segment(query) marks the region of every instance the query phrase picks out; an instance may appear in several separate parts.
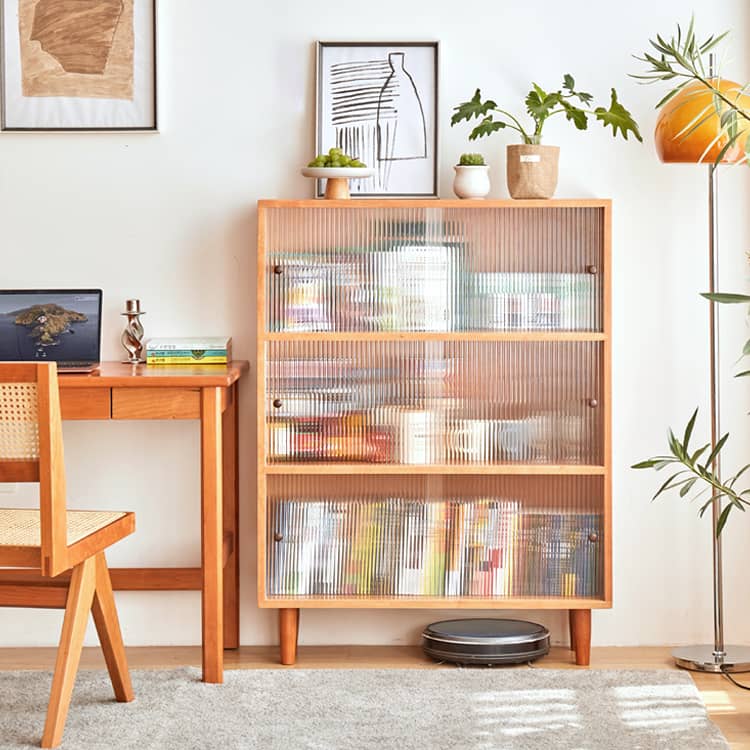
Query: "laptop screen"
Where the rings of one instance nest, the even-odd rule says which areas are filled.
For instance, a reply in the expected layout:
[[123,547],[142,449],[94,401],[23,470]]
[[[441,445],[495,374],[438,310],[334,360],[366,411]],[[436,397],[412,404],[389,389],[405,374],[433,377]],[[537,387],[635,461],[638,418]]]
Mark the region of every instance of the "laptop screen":
[[59,364],[73,364],[98,363],[100,358],[101,319],[102,290],[0,290],[0,361],[53,361]]

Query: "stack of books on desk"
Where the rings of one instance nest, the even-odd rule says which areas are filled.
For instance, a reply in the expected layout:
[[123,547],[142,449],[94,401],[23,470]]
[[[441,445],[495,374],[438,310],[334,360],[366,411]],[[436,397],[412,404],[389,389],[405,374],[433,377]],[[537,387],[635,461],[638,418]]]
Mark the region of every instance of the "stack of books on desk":
[[232,342],[231,338],[223,337],[185,337],[183,338],[157,338],[149,340],[146,347],[146,356],[147,364],[160,365],[195,365],[200,364],[225,365],[233,359],[231,350]]

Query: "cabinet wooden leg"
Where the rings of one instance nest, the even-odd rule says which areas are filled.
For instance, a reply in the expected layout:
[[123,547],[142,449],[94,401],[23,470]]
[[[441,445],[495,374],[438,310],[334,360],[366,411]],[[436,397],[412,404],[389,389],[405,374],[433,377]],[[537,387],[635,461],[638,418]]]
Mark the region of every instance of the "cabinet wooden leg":
[[299,622],[299,608],[284,608],[279,610],[280,655],[282,664],[287,665],[293,665],[296,661],[297,646]]
[[586,666],[590,665],[591,629],[591,610],[583,609],[569,610],[570,621],[571,645],[575,652],[575,660],[577,665]]

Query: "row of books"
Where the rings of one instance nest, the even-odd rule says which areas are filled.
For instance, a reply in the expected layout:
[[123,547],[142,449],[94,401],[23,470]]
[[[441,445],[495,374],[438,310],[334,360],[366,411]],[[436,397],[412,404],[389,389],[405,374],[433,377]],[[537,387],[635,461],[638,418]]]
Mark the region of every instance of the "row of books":
[[225,337],[173,337],[171,338],[154,338],[149,340],[146,345],[146,358],[147,364],[156,365],[188,365],[203,364],[225,365],[232,360],[232,339]]
[[596,276],[588,273],[524,272],[474,272],[464,269],[462,252],[454,242],[439,245],[406,244],[360,254],[342,252],[334,263],[312,254],[277,255],[269,269],[268,330],[284,332],[325,331],[433,331],[490,330],[596,330],[599,325],[599,300],[601,295]]
[[526,508],[520,500],[488,497],[468,499],[414,499],[395,497],[352,499],[298,499],[276,498],[269,500],[268,527],[267,591],[270,596],[285,597],[577,597],[594,598],[602,596],[602,514],[558,509]]
[[[513,462],[531,463],[535,462],[594,463],[601,459],[595,450],[597,428],[594,416],[559,412],[546,412],[513,419],[465,418],[447,415],[434,409],[400,407],[393,405],[370,410],[352,411],[345,414],[308,415],[303,417],[274,417],[267,420],[266,432],[269,462],[351,462],[416,464],[420,465]],[[320,403],[311,402],[304,407],[284,400],[278,410],[311,412],[321,407]]]

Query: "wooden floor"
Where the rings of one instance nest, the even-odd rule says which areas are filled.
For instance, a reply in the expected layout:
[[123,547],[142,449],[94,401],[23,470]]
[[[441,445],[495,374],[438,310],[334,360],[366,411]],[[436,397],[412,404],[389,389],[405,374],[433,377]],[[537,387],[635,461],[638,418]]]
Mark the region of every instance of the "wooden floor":
[[[242,647],[238,650],[224,652],[227,669],[278,668],[285,669],[304,668],[453,668],[438,665],[424,657],[418,647],[364,646],[300,646],[296,667],[282,667],[278,662],[278,649],[269,647]],[[722,675],[691,673],[712,719],[720,728],[734,750],[750,750],[750,691],[744,691],[734,686]],[[667,648],[592,648],[592,668],[613,669],[675,669]],[[131,669],[168,668],[201,665],[201,653],[199,647],[144,647],[127,649]],[[0,649],[0,670],[41,669],[50,670],[54,663],[55,650],[44,648]],[[537,667],[582,669],[573,664],[570,650],[554,647],[549,656],[534,662]],[[85,669],[105,669],[99,649],[89,648],[84,650],[81,667]],[[750,674],[735,676],[744,684],[750,684]]]

